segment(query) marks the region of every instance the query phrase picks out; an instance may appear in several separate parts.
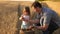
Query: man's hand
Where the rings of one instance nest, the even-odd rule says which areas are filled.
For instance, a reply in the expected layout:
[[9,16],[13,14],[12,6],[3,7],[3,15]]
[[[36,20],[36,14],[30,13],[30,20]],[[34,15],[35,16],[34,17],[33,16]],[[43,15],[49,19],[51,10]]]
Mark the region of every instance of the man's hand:
[[36,26],[34,27],[41,30],[43,28],[40,26]]
[[36,28],[44,31],[48,28],[48,27],[47,23],[46,25],[40,26],[35,26]]
[[29,26],[29,29],[33,29],[33,26]]

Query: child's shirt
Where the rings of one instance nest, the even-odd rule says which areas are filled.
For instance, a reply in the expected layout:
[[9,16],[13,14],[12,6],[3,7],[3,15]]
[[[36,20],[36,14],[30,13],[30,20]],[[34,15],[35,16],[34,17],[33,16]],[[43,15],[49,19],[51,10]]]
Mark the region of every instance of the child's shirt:
[[[30,23],[26,21],[22,21],[21,29],[28,29],[28,28],[30,25]],[[29,20],[30,16],[28,15],[22,15],[23,18],[27,20]]]

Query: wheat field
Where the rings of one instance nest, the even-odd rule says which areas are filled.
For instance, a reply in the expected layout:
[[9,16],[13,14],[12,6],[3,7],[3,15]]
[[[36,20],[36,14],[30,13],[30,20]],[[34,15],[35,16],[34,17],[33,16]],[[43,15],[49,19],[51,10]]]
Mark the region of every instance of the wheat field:
[[[19,18],[21,14],[22,10],[24,6],[31,6],[31,3],[33,2],[24,2],[20,1],[22,2],[16,1],[0,1],[0,34],[19,34],[20,30],[21,21],[19,21]],[[60,34],[60,29],[59,29],[55,31],[54,34]],[[58,14],[60,14],[60,12],[59,11],[60,11],[58,7],[57,10],[56,10],[56,8],[54,9],[57,11],[58,11]],[[51,6],[55,6],[54,5],[50,5],[50,7],[54,8],[54,7]],[[33,14],[33,12],[31,12],[32,14]],[[38,34],[40,34],[39,32]],[[27,4],[26,5],[26,3],[27,3]],[[32,16],[33,16],[33,15],[32,15]]]

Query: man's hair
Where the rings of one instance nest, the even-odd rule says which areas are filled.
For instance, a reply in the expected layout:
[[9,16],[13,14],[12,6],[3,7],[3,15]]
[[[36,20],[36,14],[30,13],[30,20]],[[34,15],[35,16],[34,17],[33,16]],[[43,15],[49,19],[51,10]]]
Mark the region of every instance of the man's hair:
[[33,5],[34,8],[38,8],[36,7],[42,8],[41,2],[40,4],[38,1],[36,1],[32,4],[31,8]]

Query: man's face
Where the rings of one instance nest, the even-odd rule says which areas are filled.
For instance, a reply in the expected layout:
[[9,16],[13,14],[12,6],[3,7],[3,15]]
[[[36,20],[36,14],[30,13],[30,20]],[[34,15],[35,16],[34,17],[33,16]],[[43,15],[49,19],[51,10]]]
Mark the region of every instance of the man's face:
[[34,10],[35,12],[40,13],[41,12],[41,8],[38,7],[34,8]]

